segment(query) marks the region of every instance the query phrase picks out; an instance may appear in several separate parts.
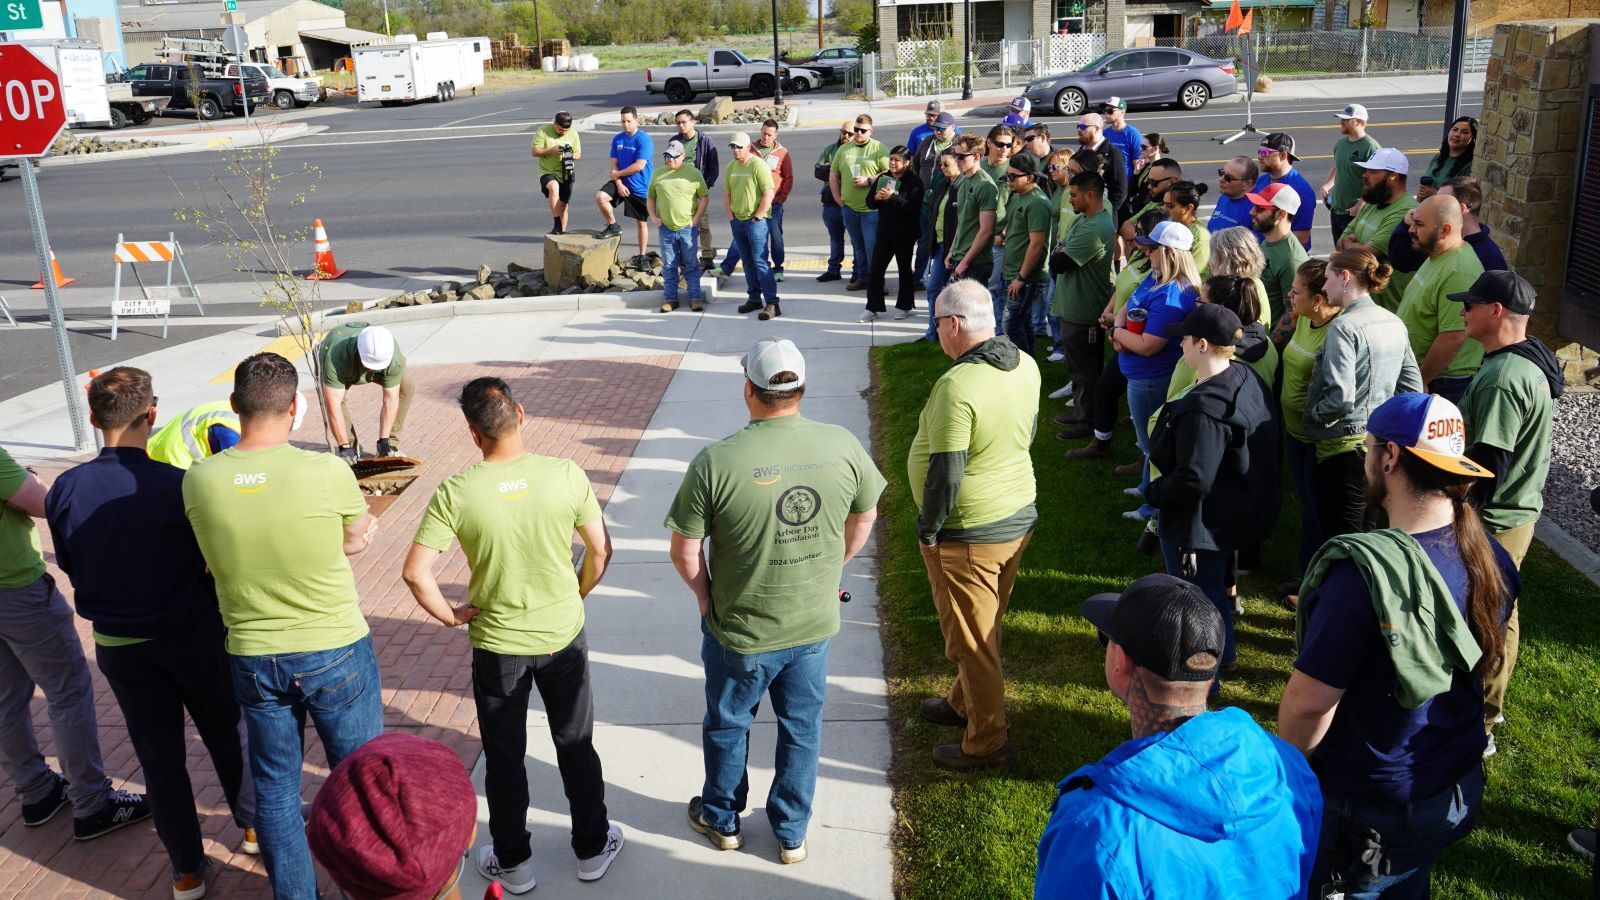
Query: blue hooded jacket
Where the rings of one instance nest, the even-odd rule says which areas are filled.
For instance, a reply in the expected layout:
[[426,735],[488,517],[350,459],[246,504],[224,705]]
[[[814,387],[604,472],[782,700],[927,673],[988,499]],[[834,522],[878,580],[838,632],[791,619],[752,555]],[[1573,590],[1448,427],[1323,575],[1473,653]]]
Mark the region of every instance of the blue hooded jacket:
[[1127,741],[1098,762],[1082,767],[1065,779],[1040,842],[1035,898],[1097,898],[1216,897],[1283,900],[1305,896],[1316,853],[1323,805],[1318,781],[1299,750],[1262,730],[1244,710],[1228,708],[1196,717],[1173,731]]

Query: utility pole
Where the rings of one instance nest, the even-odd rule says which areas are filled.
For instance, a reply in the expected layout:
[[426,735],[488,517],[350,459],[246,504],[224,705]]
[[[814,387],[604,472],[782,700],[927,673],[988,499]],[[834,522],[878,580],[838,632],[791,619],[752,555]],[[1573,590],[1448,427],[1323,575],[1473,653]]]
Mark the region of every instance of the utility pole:
[[543,51],[542,32],[539,5],[539,0],[534,0],[535,36],[535,55],[542,63]]
[[973,95],[971,72],[972,38],[972,5],[971,0],[963,0],[964,18],[963,53],[963,71],[962,100],[971,100]]
[[383,0],[383,10],[385,30],[386,35],[392,37],[392,31],[390,23],[388,4],[387,0]]
[[771,0],[771,6],[773,29],[774,102],[776,106],[784,106],[781,68],[779,57],[779,24],[777,0]]
[[1464,63],[1464,45],[1469,16],[1469,0],[1455,0],[1450,49],[1450,57],[1444,113],[1444,127],[1446,134],[1459,113],[1461,94],[1461,76]]
[[824,45],[824,25],[823,0],[817,0],[817,43],[819,51]]

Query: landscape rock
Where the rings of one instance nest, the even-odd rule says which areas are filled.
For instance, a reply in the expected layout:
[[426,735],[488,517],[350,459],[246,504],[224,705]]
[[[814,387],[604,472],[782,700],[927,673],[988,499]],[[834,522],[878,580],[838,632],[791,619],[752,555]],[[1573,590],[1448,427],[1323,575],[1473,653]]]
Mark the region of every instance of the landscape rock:
[[632,276],[631,280],[635,282],[640,289],[649,290],[657,290],[661,288],[662,280],[660,276],[649,272],[641,272]]
[[734,114],[733,102],[730,97],[718,95],[712,98],[704,105],[697,115],[697,121],[704,124],[722,124],[731,120]]
[[458,294],[453,291],[444,291],[435,296],[435,302],[452,302],[458,300]]
[[476,282],[480,285],[489,284],[492,272],[491,268],[487,265],[480,265],[476,272]]
[[362,301],[357,300],[353,300],[346,304],[345,311],[348,314],[355,314],[363,312],[365,307]]
[[514,262],[509,262],[506,268],[506,272],[513,275],[540,271]]
[[493,299],[495,296],[495,290],[492,285],[481,284],[466,291],[462,296],[462,300],[479,299]]
[[620,237],[599,238],[581,234],[547,235],[544,241],[545,263],[543,271],[545,281],[559,293],[585,281],[589,284],[599,286],[592,289],[601,290],[609,283],[612,267],[616,262]]
[[623,292],[631,291],[637,289],[640,285],[631,279],[623,276],[616,276],[610,281],[609,286],[612,290]]

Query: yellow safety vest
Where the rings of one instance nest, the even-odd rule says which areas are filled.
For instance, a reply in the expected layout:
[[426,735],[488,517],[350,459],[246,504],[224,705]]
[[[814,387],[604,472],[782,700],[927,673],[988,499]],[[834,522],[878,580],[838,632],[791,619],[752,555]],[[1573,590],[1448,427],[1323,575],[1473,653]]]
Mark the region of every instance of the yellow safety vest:
[[167,423],[148,440],[147,451],[151,458],[186,470],[196,462],[211,455],[207,431],[213,425],[223,425],[237,432],[241,430],[238,415],[232,409],[230,401],[224,400],[198,406],[188,411],[182,416]]

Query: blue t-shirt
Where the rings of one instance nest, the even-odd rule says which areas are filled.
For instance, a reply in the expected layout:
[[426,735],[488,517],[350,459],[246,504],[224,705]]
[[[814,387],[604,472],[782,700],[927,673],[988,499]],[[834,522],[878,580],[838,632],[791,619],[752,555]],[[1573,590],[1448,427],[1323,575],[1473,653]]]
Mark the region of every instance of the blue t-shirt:
[[611,142],[610,156],[616,160],[616,165],[619,170],[625,169],[642,159],[646,164],[642,170],[623,179],[624,183],[632,193],[642,197],[647,193],[653,170],[653,141],[649,135],[642,130],[638,130],[631,136],[624,132],[618,133]]
[[[1310,760],[1326,794],[1359,801],[1397,803],[1429,797],[1451,786],[1480,759],[1485,745],[1482,682],[1470,672],[1455,672],[1451,688],[1414,710],[1403,707],[1393,696],[1396,676],[1365,581],[1355,563],[1345,560],[1333,565],[1322,583],[1305,595],[1308,617],[1295,669],[1344,692],[1327,734]],[[1451,526],[1414,535],[1465,614],[1467,576]],[[1521,582],[1514,564],[1497,542],[1492,545],[1512,597],[1521,592]]]
[[905,145],[908,149],[914,153],[920,146],[923,139],[930,135],[935,133],[936,129],[928,124],[924,123],[916,126],[911,132]]
[[1218,198],[1214,211],[1208,222],[1208,230],[1213,233],[1229,227],[1241,226],[1253,230],[1251,215],[1253,205],[1243,194],[1238,198],[1230,198],[1224,195]]
[[[1259,194],[1267,185],[1277,181],[1291,186],[1299,196],[1301,202],[1300,209],[1294,214],[1290,230],[1299,231],[1309,231],[1313,227],[1314,217],[1318,202],[1316,192],[1307,179],[1295,168],[1291,166],[1286,175],[1280,179],[1273,179],[1269,173],[1262,173],[1252,191]],[[1309,239],[1302,244],[1309,252],[1311,245]]]
[[1120,131],[1107,125],[1103,131],[1104,137],[1116,146],[1122,150],[1126,161],[1128,178],[1131,184],[1134,176],[1133,163],[1141,155],[1143,139],[1141,132],[1131,123],[1127,123]]
[[[1144,330],[1145,334],[1161,336],[1166,325],[1181,322],[1188,313],[1194,309],[1198,299],[1198,290],[1173,280],[1163,285],[1158,283],[1153,272],[1135,290],[1127,304],[1128,309],[1145,309],[1149,313]],[[1130,351],[1117,354],[1121,370],[1128,379],[1169,378],[1181,356],[1181,341],[1176,339],[1169,339],[1165,347],[1153,356],[1142,356]]]

